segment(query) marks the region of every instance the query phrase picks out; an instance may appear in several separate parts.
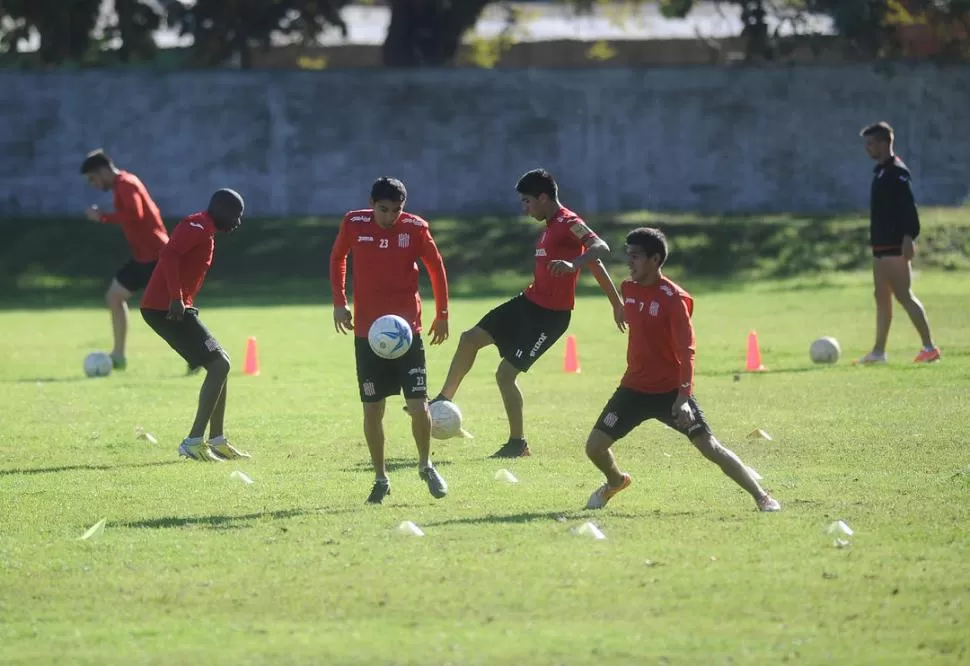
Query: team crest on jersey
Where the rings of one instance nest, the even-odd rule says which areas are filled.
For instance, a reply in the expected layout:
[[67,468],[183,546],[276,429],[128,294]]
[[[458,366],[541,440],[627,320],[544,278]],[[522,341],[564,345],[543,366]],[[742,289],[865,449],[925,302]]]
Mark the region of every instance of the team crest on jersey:
[[398,235],[398,248],[405,248],[409,247],[409,240],[410,238],[409,234],[403,233]]
[[652,301],[649,306],[648,311],[649,315],[655,317],[659,314],[659,303],[656,301]]

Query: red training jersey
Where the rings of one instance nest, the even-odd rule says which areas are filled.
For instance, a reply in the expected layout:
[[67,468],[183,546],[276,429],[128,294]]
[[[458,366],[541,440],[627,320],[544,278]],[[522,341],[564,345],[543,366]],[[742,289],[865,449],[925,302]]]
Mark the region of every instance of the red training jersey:
[[621,284],[621,291],[629,333],[627,353],[627,369],[621,381],[623,387],[646,393],[663,393],[679,390],[686,394],[693,394],[695,339],[691,318],[694,300],[684,289],[663,276],[659,282],[645,287],[628,279]]
[[134,260],[143,263],[156,261],[169,238],[158,208],[140,179],[128,172],[122,170],[115,179],[113,189],[115,212],[101,215],[100,222],[112,224],[120,224],[129,246]]
[[598,238],[579,216],[565,208],[560,208],[554,216],[546,222],[546,226],[536,242],[534,279],[524,292],[525,297],[539,306],[552,310],[564,311],[573,309],[575,304],[575,295],[579,272],[570,273],[554,277],[549,271],[548,266],[552,260],[571,260],[584,253],[586,240]]
[[390,228],[385,229],[375,222],[372,209],[349,211],[344,217],[330,256],[330,279],[334,306],[346,306],[348,302],[345,291],[348,251],[353,253],[353,282],[354,328],[356,337],[367,337],[371,325],[380,316],[394,314],[406,319],[416,333],[421,331],[421,300],[418,291],[418,259],[423,262],[432,283],[436,308],[436,318],[448,319],[448,290],[446,272],[440,253],[431,235],[428,223],[416,215],[402,213]]
[[141,305],[143,309],[168,310],[171,301],[179,299],[189,308],[202,285],[213,258],[215,223],[206,211],[189,216],[177,224],[167,245],[163,248],[156,267],[145,290]]

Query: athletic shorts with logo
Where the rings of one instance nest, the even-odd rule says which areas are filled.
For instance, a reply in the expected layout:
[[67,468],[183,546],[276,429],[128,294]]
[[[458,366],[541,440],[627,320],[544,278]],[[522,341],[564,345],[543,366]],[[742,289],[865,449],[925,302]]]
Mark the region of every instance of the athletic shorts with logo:
[[521,294],[492,309],[476,325],[490,334],[498,349],[501,357],[522,372],[526,372],[567,330],[570,322],[571,311],[559,311],[547,309],[534,303]]
[[356,369],[360,398],[363,403],[377,402],[388,397],[398,395],[403,392],[405,399],[418,399],[427,397],[426,359],[423,340],[419,334],[415,334],[410,349],[402,356],[396,359],[387,359],[379,357],[371,348],[366,338],[355,337],[355,347]]
[[204,366],[221,356],[228,356],[222,347],[198,316],[198,309],[190,307],[186,309],[183,318],[179,321],[168,319],[166,311],[150,309],[141,309],[142,315],[147,324],[175,350],[193,369]]
[[694,421],[687,429],[677,425],[672,414],[673,405],[678,395],[678,391],[657,394],[640,392],[620,386],[607,403],[596,422],[595,429],[600,430],[615,440],[620,440],[645,421],[655,419],[674,429],[690,438],[702,433],[712,433],[702,411],[693,396],[688,397],[688,402],[694,414]]
[[138,262],[132,259],[119,268],[114,277],[120,285],[130,292],[137,292],[142,290],[147,286],[157,262]]

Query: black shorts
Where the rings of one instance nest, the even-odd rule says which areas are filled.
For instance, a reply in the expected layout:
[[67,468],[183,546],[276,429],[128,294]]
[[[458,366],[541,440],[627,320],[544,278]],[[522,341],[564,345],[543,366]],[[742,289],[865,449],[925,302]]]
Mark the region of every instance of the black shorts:
[[689,428],[683,429],[676,424],[672,414],[673,405],[678,395],[678,391],[657,394],[645,393],[619,386],[604,408],[594,427],[616,440],[621,439],[646,420],[655,419],[691,438],[702,432],[712,434],[703,413],[693,396],[688,398],[688,403],[694,412],[695,420]]
[[114,277],[124,288],[133,293],[142,290],[147,286],[157,262],[156,261],[144,263],[138,262],[132,259],[123,265],[116,273]]
[[881,247],[872,249],[872,254],[874,258],[893,257],[902,257],[902,247]]
[[396,359],[387,359],[379,357],[370,347],[367,338],[355,337],[355,346],[356,368],[360,398],[363,403],[378,402],[388,397],[400,394],[403,390],[405,399],[418,399],[427,397],[426,364],[423,340],[419,334],[415,334],[410,349],[402,356]]
[[476,325],[490,334],[498,349],[501,357],[522,372],[526,372],[567,330],[570,322],[571,311],[555,311],[540,306],[527,299],[522,293],[491,310]]
[[187,308],[181,321],[167,319],[167,311],[148,309],[140,310],[147,324],[175,350],[193,369],[204,366],[221,356],[229,357],[220,344],[198,317],[198,310],[194,308]]

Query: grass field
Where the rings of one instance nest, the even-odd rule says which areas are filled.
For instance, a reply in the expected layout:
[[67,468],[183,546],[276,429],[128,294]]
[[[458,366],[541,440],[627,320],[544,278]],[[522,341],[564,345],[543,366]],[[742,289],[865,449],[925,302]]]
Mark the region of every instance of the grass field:
[[[784,662],[856,664],[956,663],[970,659],[970,457],[963,432],[970,415],[969,277],[953,273],[921,273],[916,282],[945,355],[940,365],[913,367],[919,339],[898,307],[887,367],[853,368],[848,360],[869,350],[873,321],[869,277],[852,273],[831,277],[697,289],[698,397],[717,435],[759,473],[785,509],[779,514],[757,514],[750,499],[673,432],[649,423],[617,446],[618,457],[635,484],[599,514],[580,509],[601,479],[583,456],[584,438],[622,371],[625,338],[612,327],[605,299],[582,298],[571,330],[578,338],[582,374],[563,374],[561,341],[523,380],[533,458],[502,463],[485,459],[506,437],[503,411],[492,378],[497,356],[486,350],[458,397],[475,440],[435,442],[435,457],[452,493],[435,502],[417,477],[407,418],[392,401],[386,419],[393,494],[382,508],[363,505],[373,480],[361,431],[350,340],[335,335],[327,306],[202,308],[204,318],[234,356],[227,432],[254,458],[242,464],[205,465],[177,460],[175,450],[192,416],[199,379],[183,376],[181,361],[133,317],[128,371],[105,379],[85,380],[80,369],[84,353],[109,346],[108,314],[100,309],[0,312],[5,351],[0,375],[0,662],[6,664],[776,664]],[[429,352],[430,385],[439,385],[460,330],[472,324],[497,299],[456,301],[450,342]],[[839,338],[845,355],[836,367],[813,367],[806,356],[810,341],[821,334]],[[749,329],[757,329],[768,372],[735,380]],[[243,347],[250,334],[260,341],[261,376],[241,376]],[[850,547],[836,550],[822,529],[839,518],[856,530]],[[568,530],[593,519],[608,538],[587,540]],[[406,519],[423,527],[425,538],[398,536],[392,529]],[[102,536],[84,542],[76,538],[102,517],[108,520]],[[499,467],[511,468],[521,483],[505,486],[492,479]],[[139,425],[158,437],[156,446],[134,436]],[[745,438],[754,427],[768,431],[773,442]],[[251,486],[229,477],[236,468],[253,477]]]

